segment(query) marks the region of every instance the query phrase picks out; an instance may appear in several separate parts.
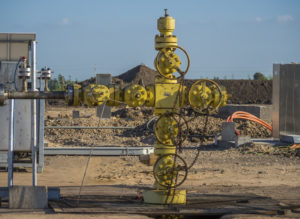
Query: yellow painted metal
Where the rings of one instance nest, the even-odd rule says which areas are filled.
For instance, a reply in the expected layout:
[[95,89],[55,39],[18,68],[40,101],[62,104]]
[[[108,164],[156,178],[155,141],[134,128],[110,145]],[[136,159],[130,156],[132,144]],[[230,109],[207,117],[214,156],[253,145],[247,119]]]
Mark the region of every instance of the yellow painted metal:
[[212,103],[214,103],[213,93],[212,89],[206,86],[207,85],[203,83],[192,87],[190,90],[189,95],[189,101],[191,105],[191,106],[195,107],[206,108],[209,106],[207,105],[212,105]]
[[221,103],[219,106],[219,107],[223,107],[226,106],[227,102],[227,101],[231,96],[232,95],[228,94],[226,88],[224,86],[220,86],[222,93],[221,97],[220,97],[219,93],[217,96],[216,94],[216,100],[220,98],[221,98],[222,98]]
[[154,204],[186,204],[186,190],[175,189],[171,189],[170,191],[166,189],[162,190],[145,190],[144,193],[144,202]]
[[154,143],[154,154],[157,155],[171,154],[175,154],[176,150],[176,146],[167,146],[162,144],[158,141],[156,140]]
[[[188,54],[185,49],[177,45],[175,46],[168,46],[159,50],[154,62],[154,65],[156,69],[159,73],[160,75],[168,79],[177,79],[175,75],[172,74],[176,72],[180,73],[181,77],[185,75],[189,69],[190,65],[190,59]],[[174,51],[178,50],[184,53],[186,57],[187,61],[186,69],[184,70],[180,69],[180,65],[182,64],[179,57]]]
[[172,74],[174,73],[178,70],[181,64],[181,63],[180,59],[177,54],[174,53],[175,50],[171,48],[163,48],[159,54],[158,53],[157,59],[155,62],[155,66],[158,72],[163,76],[170,79],[175,79],[176,77]]
[[147,94],[147,98],[145,102],[145,105],[149,107],[154,107],[155,103],[155,86],[153,85],[149,85],[145,87]]
[[77,84],[74,84],[73,87],[73,105],[75,106],[79,106],[81,101],[82,96],[81,89],[81,85]]
[[[166,112],[172,112],[177,109],[185,105],[187,101],[186,94],[187,96],[186,87],[187,86],[182,86],[176,81],[178,80],[169,80],[162,77],[157,77],[155,80],[155,99],[154,112],[157,116]],[[179,93],[180,88],[183,92],[183,95],[181,95],[181,92]]]
[[175,183],[176,183],[175,180],[177,174],[178,174],[176,162],[174,165],[174,160],[169,156],[165,156],[165,159],[160,159],[155,167],[154,172],[158,173],[157,174],[157,178],[158,182],[161,186],[166,187],[171,186],[169,187],[174,187]]
[[[154,153],[159,156],[159,162],[154,171],[167,171],[162,177],[158,177],[159,182],[156,181],[154,185],[155,189],[144,191],[144,199],[146,203],[161,204],[186,204],[186,190],[181,190],[177,188],[171,188],[181,184],[174,184],[177,175],[176,166],[176,162],[169,157],[176,153],[176,137],[181,135],[178,122],[174,116],[179,109],[189,103],[196,111],[200,111],[208,107],[213,110],[225,105],[229,96],[224,88],[221,87],[216,83],[210,80],[201,80],[197,82],[188,90],[186,86],[178,82],[177,78],[173,74],[177,71],[183,77],[188,70],[190,65],[190,60],[186,51],[177,45],[177,37],[172,34],[175,28],[175,20],[166,13],[164,17],[159,18],[157,22],[157,28],[161,34],[155,36],[155,48],[158,52],[154,64],[160,75],[155,78],[155,84],[144,87],[140,85],[132,85],[123,89],[118,85],[112,85],[108,87],[101,85],[90,85],[85,88],[81,88],[80,85],[74,85],[74,105],[78,105],[82,102],[94,107],[105,102],[110,106],[117,106],[124,102],[130,106],[135,107],[145,105],[150,107],[154,107],[154,113],[160,117],[154,129],[156,137],[157,138],[154,144]],[[188,62],[187,67],[183,72],[180,68],[181,62],[179,58],[175,53],[177,49],[182,51],[186,55]],[[162,185],[171,185],[166,187]]]
[[84,88],[83,93],[83,102],[89,106],[97,106],[102,104],[109,99],[109,88],[103,85],[90,84],[88,87]]
[[158,50],[164,48],[168,46],[176,46],[177,44],[177,37],[175,36],[169,36],[167,37],[156,35],[155,40],[155,49]]
[[174,140],[177,136],[179,131],[178,128],[178,124],[174,117],[166,116],[161,116],[157,121],[154,126],[154,129],[155,135],[158,141],[164,145],[173,145],[175,144]]
[[175,19],[170,16],[167,14],[166,13],[164,17],[160,17],[157,21],[157,27],[160,33],[164,36],[171,36],[173,31],[175,30]]
[[124,101],[124,94],[123,90],[122,90],[120,85],[113,84],[108,86],[109,88],[109,98],[107,102],[106,101],[106,105],[111,106],[117,106],[121,105]]
[[219,107],[227,105],[226,104],[226,102],[229,96],[226,91],[224,87],[220,87],[217,83],[211,80],[207,79],[201,79],[194,83],[191,87],[188,95],[189,103],[193,108],[196,111],[200,113],[208,113],[206,112],[212,113],[216,112]]
[[145,102],[147,98],[147,94],[146,90],[143,86],[139,85],[135,84],[137,85],[132,85],[126,88],[125,87],[124,96],[124,100],[126,104],[133,107],[142,106]]
[[164,17],[160,17],[157,21],[157,29],[159,30],[160,34],[155,36],[155,49],[158,50],[164,48],[168,46],[176,46],[177,44],[177,37],[174,35],[172,35],[173,30],[174,32],[175,26],[175,19],[171,17],[167,14],[167,11],[165,11],[165,15]]
[[[157,115],[164,115],[159,118],[155,125],[154,131],[157,139],[154,145],[154,153],[160,156],[159,164],[156,166],[154,171],[166,171],[172,167],[174,167],[174,161],[168,158],[167,154],[175,154],[176,151],[175,140],[178,134],[178,124],[174,117],[173,117],[164,113],[173,113],[186,104],[186,94],[187,96],[186,87],[178,83],[177,78],[172,74],[177,71],[181,73],[180,68],[181,62],[178,56],[174,53],[177,47],[177,37],[172,35],[175,28],[175,20],[171,17],[169,17],[166,10],[165,17],[158,18],[158,29],[161,33],[155,37],[155,49],[160,50],[155,59],[154,65],[161,76],[155,77],[155,84],[151,91],[154,92],[154,113]],[[144,191],[144,200],[146,203],[161,204],[186,204],[186,191],[160,186],[163,185],[171,185],[174,183],[169,180],[175,180],[177,172],[172,169],[169,174],[165,174],[153,185],[157,188],[153,190]]]

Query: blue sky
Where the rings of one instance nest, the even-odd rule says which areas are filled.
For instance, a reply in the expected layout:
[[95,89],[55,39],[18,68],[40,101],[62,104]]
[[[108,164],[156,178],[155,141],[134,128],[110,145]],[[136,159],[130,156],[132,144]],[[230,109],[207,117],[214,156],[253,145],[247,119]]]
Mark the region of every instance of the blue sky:
[[271,76],[273,63],[281,63],[300,62],[300,1],[294,0],[176,0],[111,0],[107,1],[95,0],[77,1],[57,0],[45,1],[2,0],[0,6],[0,32],[36,32],[38,41],[37,54],[38,69],[46,65],[54,69],[56,74],[60,73],[67,77],[71,75],[73,79],[81,80],[94,76],[95,65],[97,73],[110,73],[116,76],[141,63],[153,68],[153,61],[157,52],[154,49],[154,37],[157,33],[156,20],[163,15],[163,8],[169,8],[169,14],[176,19],[176,29],[174,34],[178,36],[179,44],[187,50],[191,58],[191,67],[186,78],[218,77],[223,78],[248,78],[258,71]]

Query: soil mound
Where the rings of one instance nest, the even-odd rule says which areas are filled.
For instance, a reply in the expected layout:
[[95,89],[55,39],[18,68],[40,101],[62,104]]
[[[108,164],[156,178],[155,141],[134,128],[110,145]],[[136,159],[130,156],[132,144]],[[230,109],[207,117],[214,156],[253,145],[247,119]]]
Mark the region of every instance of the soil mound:
[[89,85],[90,84],[95,84],[96,82],[96,77],[92,77],[88,79],[78,83],[83,87],[85,87]]
[[[146,85],[153,84],[155,79],[155,76],[158,75],[158,72],[150,68],[145,65],[139,65],[118,76],[114,77],[112,77],[112,83],[124,85],[131,84],[136,84],[140,82],[142,79],[143,84]],[[89,79],[79,82],[80,85],[84,87],[89,85],[90,84],[95,84],[96,82],[96,78],[94,77],[89,78]]]
[[158,72],[144,65],[139,65],[122,74],[116,77],[116,78],[120,79],[126,83],[131,84],[138,83],[141,79],[145,85],[153,84],[156,76],[158,75]]
[[135,108],[124,107],[126,108],[121,108],[113,112],[112,111],[112,116],[114,116],[118,118],[126,118],[133,119],[146,118],[153,116],[153,109],[151,108],[142,107],[144,108],[137,107]]
[[[90,77],[92,78],[79,82],[79,84],[83,87],[85,87],[89,85],[90,84],[96,84],[96,77]],[[112,78],[112,83],[118,84],[122,84],[123,82],[123,81],[117,78],[113,77]]]
[[[271,104],[272,102],[272,80],[215,80],[218,84],[224,86],[229,94],[232,96],[228,99],[227,103],[230,104]],[[198,80],[186,80],[185,84],[190,87],[193,83],[197,81]]]

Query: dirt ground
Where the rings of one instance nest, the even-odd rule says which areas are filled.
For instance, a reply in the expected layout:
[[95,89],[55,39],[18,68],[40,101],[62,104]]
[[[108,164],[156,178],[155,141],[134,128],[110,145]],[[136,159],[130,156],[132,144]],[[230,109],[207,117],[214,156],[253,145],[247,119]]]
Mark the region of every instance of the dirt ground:
[[[210,146],[202,147],[198,160],[190,170],[186,182],[181,186],[189,192],[206,193],[224,193],[228,194],[239,193],[252,193],[280,200],[291,200],[300,199],[300,160],[299,151],[293,151],[285,147],[273,147],[269,145],[259,145],[249,144],[239,148]],[[147,129],[145,122],[153,117],[150,109],[142,109],[131,110],[124,108],[114,110],[112,120],[99,120],[95,115],[95,109],[85,108],[77,108],[80,112],[81,118],[72,120],[72,112],[75,108],[53,107],[49,107],[45,116],[46,125],[127,126],[138,126],[132,130],[68,130],[46,129],[45,138],[49,143],[49,147],[66,147],[112,145],[153,145],[154,135]],[[137,194],[141,192],[139,188],[143,186],[152,186],[154,182],[152,167],[139,162],[139,157],[133,156],[116,157],[112,156],[95,156],[91,158],[83,186],[110,185],[124,185],[137,187]],[[67,187],[72,186],[80,186],[88,160],[88,156],[46,156],[44,171],[38,175],[38,185]],[[249,134],[253,137],[266,137],[271,134],[263,128],[250,122],[239,121],[238,126],[243,134]],[[31,170],[21,171],[14,173],[14,185],[31,185]],[[221,124],[224,119],[215,117],[209,117],[208,134],[213,135],[220,131]],[[201,133],[204,118],[200,117],[192,122],[190,134],[195,135]],[[186,160],[189,165],[194,159],[196,151],[192,150],[186,150],[181,154]],[[0,172],[0,186],[7,186],[7,172]],[[191,138],[185,145],[197,145],[197,139]],[[212,143],[214,138],[207,138],[205,143]],[[85,218],[75,216],[65,217],[63,218]],[[28,217],[36,218],[36,215],[27,214]],[[114,218],[113,216],[107,217],[103,214],[101,218]],[[0,218],[7,218],[8,215],[0,215]],[[39,218],[48,217],[40,213]],[[9,215],[13,218],[17,218],[16,215]],[[94,215],[85,216],[86,219]],[[124,218],[133,218],[125,215]],[[61,218],[57,215],[53,218]],[[64,189],[61,194],[64,195]]]
[[[271,197],[282,202],[290,202],[294,200],[300,199],[300,188],[299,184],[300,176],[300,159],[296,156],[290,157],[268,154],[250,153],[232,148],[222,148],[213,147],[203,149],[195,166],[189,171],[187,179],[181,187],[187,189],[188,193],[219,194],[217,193],[234,194],[248,194],[250,193],[262,196]],[[108,185],[131,186],[137,187],[136,194],[141,193],[141,187],[145,186],[150,187],[153,185],[154,181],[152,174],[152,167],[141,163],[137,157],[92,157],[89,164],[86,177],[84,182],[84,186],[81,194],[85,194],[85,190],[88,190],[89,186]],[[57,186],[61,187],[62,196],[67,195],[64,189],[71,186],[75,186],[79,187],[81,184],[88,158],[81,156],[47,156],[45,159],[45,165],[44,172],[38,175],[38,185]],[[31,172],[15,172],[14,177],[14,181],[15,185],[31,185]],[[7,173],[0,172],[0,186],[6,186],[7,180]],[[186,153],[182,156],[186,157],[187,162],[191,162],[194,153]],[[38,218],[52,218],[51,214],[45,214],[41,211]],[[99,218],[123,218],[103,215],[95,215],[93,216]],[[0,211],[0,218],[23,218],[5,214],[1,216]],[[57,215],[53,218],[77,218],[72,215],[64,215],[64,217]],[[136,217],[123,215],[124,218],[144,218],[142,217]],[[93,215],[85,215],[83,218],[91,218]],[[35,218],[37,214],[33,215],[28,214],[31,218]],[[24,219],[26,215],[22,214]]]
[[[249,154],[233,148],[221,149],[221,150],[216,147],[202,149],[199,158],[195,165],[190,171],[184,186],[189,187],[214,187],[235,188],[236,191],[243,187],[251,187],[280,186],[295,187],[299,186],[300,174],[300,161],[299,157],[287,157],[279,155],[259,154]],[[141,163],[138,157],[134,156],[122,157],[100,157],[96,156],[91,158],[84,185],[114,185],[118,184],[135,185],[152,185],[154,181],[152,174],[152,167]],[[47,156],[45,159],[45,165],[44,172],[38,175],[38,179],[39,185],[58,186],[80,186],[88,158],[87,156]],[[14,180],[16,185],[31,185],[31,174],[26,171],[15,172]],[[0,176],[0,185],[5,186],[7,182],[7,173],[1,171]],[[191,162],[195,152],[184,152],[183,157],[186,157],[187,162]],[[276,193],[281,191],[274,191]]]
[[[45,126],[96,126],[136,127],[133,129],[128,130],[96,129],[77,130],[71,129],[45,129],[45,140],[49,143],[49,147],[58,147],[62,146],[66,147],[87,146],[101,146],[105,145],[132,146],[152,146],[155,139],[154,133],[150,130],[153,128],[153,123],[149,124],[150,131],[147,127],[147,122],[154,117],[153,112],[151,108],[135,108],[137,109],[121,107],[112,109],[112,117],[108,120],[102,119],[101,121],[96,115],[96,108],[72,107],[65,107],[49,106],[45,115]],[[225,120],[223,116],[217,117],[209,116],[205,134],[203,131],[205,120],[205,116],[199,116],[195,118],[190,110],[186,110],[185,119],[188,121],[194,119],[188,123],[189,129],[189,137],[182,145],[195,145],[199,144],[199,138],[198,136],[203,134],[211,137],[205,138],[205,143],[212,143],[214,140],[214,136],[220,133],[222,124]],[[269,137],[271,136],[271,132],[265,128],[251,121],[239,120],[241,121],[237,121],[237,127],[242,135],[248,135],[254,138]],[[80,112],[80,118],[72,119],[72,110],[76,110]]]
[[[190,170],[188,180],[184,185],[191,187],[196,186],[254,187],[265,186],[299,186],[300,174],[300,157],[299,151],[293,151],[285,147],[274,147],[267,145],[257,145],[251,144],[238,148],[211,146],[202,147],[199,158],[194,167]],[[57,147],[62,146],[67,147],[113,145],[148,146],[153,145],[155,137],[153,133],[146,128],[146,122],[154,116],[149,108],[133,109],[126,108],[114,109],[110,120],[100,120],[96,117],[94,108],[71,108],[49,107],[46,114],[46,125],[112,126],[133,126],[138,127],[132,130],[72,130],[46,129],[45,137],[51,147]],[[109,184],[118,184],[123,181],[130,185],[153,184],[152,168],[139,162],[138,157],[92,157],[87,176],[86,185]],[[87,157],[74,157],[57,156],[45,158],[45,173],[53,174],[52,180],[44,180],[49,185],[69,185],[80,184]],[[252,122],[246,121],[238,121],[238,128],[242,134],[254,137],[269,137],[271,133],[267,130]],[[206,134],[212,136],[220,132],[222,123],[225,119],[214,117],[209,117]],[[204,117],[198,117],[189,124],[191,136],[196,136],[203,133]],[[188,166],[195,156],[196,151],[184,151],[182,155],[187,161]],[[199,138],[189,138],[183,145],[199,145]],[[72,120],[72,113],[74,109],[79,110],[81,118]],[[53,177],[60,172],[64,176],[65,172],[69,173],[70,177]],[[214,137],[205,139],[205,144],[213,143]],[[43,184],[43,176],[39,181]],[[191,120],[191,115],[186,117]]]

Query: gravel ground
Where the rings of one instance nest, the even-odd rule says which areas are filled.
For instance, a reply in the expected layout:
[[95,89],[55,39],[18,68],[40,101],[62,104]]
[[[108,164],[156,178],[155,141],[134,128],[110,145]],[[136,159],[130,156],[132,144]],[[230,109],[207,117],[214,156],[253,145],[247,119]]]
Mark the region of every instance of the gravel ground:
[[[84,130],[64,129],[45,129],[45,138],[51,147],[68,146],[99,146],[103,145],[138,146],[148,146],[153,145],[155,138],[154,134],[146,128],[146,124],[153,116],[153,112],[151,108],[113,108],[112,117],[108,120],[100,120],[96,115],[94,108],[87,108],[81,107],[77,108],[73,107],[48,107],[45,116],[46,120],[44,125],[49,126],[125,126],[136,127],[135,129],[125,130],[115,130],[111,129],[107,130],[93,129]],[[215,135],[221,132],[221,125],[225,120],[221,118],[210,116],[208,119],[207,129],[206,133],[203,133],[205,118],[204,116],[198,116],[195,119],[188,123],[190,137],[184,143],[184,145],[194,145],[199,143],[199,138],[191,136],[207,135],[212,137],[205,138],[206,143],[212,143]],[[260,137],[271,137],[271,132],[256,123],[249,121],[237,121],[237,127],[242,135],[248,135],[255,138]],[[76,110],[80,111],[80,118],[72,119],[72,110]],[[189,120],[193,118],[191,114],[186,112],[185,120]]]

